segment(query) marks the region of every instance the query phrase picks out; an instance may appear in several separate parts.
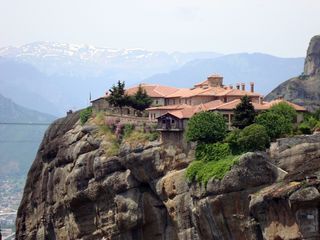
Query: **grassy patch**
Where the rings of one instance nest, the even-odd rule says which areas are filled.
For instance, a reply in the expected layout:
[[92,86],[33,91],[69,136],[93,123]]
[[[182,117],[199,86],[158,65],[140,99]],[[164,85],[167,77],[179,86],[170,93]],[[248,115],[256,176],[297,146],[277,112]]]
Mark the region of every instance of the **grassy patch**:
[[109,128],[108,126],[104,125],[103,126],[99,126],[99,135],[104,137],[105,141],[104,142],[104,146],[106,157],[115,156],[119,154],[119,146],[120,148],[118,141],[116,137]]
[[231,168],[234,165],[239,161],[239,156],[236,156],[230,155],[226,157],[217,161],[212,161],[206,162],[199,160],[192,162],[187,169],[186,174],[187,179],[191,182],[195,181],[206,185],[210,178],[221,180],[225,175]]
[[124,137],[123,141],[130,144],[131,145],[137,145],[139,143],[144,143],[148,141],[149,141],[150,134],[148,133],[144,133],[140,131],[133,131],[128,135],[124,136]]
[[105,116],[104,112],[97,112],[94,117],[92,121],[93,123],[94,124],[98,126],[101,126],[105,124]]

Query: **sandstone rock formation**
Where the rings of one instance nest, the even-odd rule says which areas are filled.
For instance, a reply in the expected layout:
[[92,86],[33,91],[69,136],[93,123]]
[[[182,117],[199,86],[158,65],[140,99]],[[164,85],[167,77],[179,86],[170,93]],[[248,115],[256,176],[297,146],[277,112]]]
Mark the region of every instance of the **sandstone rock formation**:
[[312,111],[320,108],[320,35],[319,35],[312,38],[310,42],[305,61],[304,72],[298,77],[292,78],[281,84],[270,93],[264,98],[268,101],[281,97],[287,100],[306,107]]
[[79,115],[75,113],[57,121],[48,130],[29,173],[17,219],[17,239],[52,239],[67,240],[71,239],[162,240],[202,240],[213,239],[217,240],[242,239],[250,240],[263,239],[319,239],[319,217],[318,212],[320,196],[320,182],[315,176],[320,175],[320,135],[302,136],[289,139],[281,139],[272,145],[269,153],[247,153],[240,160],[221,181],[211,180],[205,187],[195,183],[188,183],[185,177],[185,169],[195,156],[192,146],[189,152],[173,147],[164,147],[158,142],[151,142],[134,146],[123,144],[119,156],[105,157],[106,145],[103,138],[97,134],[97,127],[88,125],[80,126]]

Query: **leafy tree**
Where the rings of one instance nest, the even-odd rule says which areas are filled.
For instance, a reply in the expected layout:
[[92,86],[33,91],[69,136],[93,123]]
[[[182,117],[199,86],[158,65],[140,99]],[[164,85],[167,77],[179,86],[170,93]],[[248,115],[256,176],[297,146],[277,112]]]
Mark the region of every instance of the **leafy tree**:
[[212,112],[200,112],[192,117],[189,121],[187,126],[186,137],[188,141],[197,141],[201,143],[212,143],[217,142],[223,140],[226,134],[227,130],[226,122],[221,114]]
[[140,111],[144,111],[147,108],[152,104],[152,100],[148,95],[145,89],[140,85],[139,84],[138,90],[133,97],[131,97],[130,105],[134,108]]
[[238,141],[238,145],[241,146],[241,150],[244,152],[261,150],[265,150],[268,146],[269,148],[270,140],[266,129],[264,126],[257,124],[253,124],[249,126],[248,126],[241,131],[239,135]]
[[293,129],[293,126],[291,120],[287,118],[280,114],[271,111],[267,111],[260,114],[256,117],[256,123],[257,123],[265,127],[268,134],[271,139],[273,140],[277,138],[285,136],[287,134],[291,133]]
[[289,104],[285,102],[282,102],[275,105],[270,108],[270,111],[283,116],[289,120],[290,122],[294,123],[296,122],[297,114],[296,110],[290,105]]
[[123,107],[128,105],[129,103],[129,97],[126,95],[125,90],[125,82],[118,81],[117,85],[113,85],[111,89],[109,89],[110,94],[107,100],[112,106],[117,107],[120,109],[120,112],[122,116],[122,109]]
[[234,111],[234,113],[233,126],[238,128],[241,129],[245,128],[246,126],[251,125],[254,121],[256,114],[254,107],[251,102],[250,98],[246,95],[241,98],[241,103],[239,103]]

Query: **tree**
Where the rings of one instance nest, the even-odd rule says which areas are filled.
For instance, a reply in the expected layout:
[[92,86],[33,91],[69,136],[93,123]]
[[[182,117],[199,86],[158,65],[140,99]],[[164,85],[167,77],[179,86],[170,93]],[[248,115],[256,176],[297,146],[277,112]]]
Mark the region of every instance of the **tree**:
[[290,122],[294,123],[296,122],[297,114],[296,110],[290,105],[288,103],[284,102],[280,102],[280,103],[273,105],[270,109],[270,111],[283,116],[287,118]]
[[251,125],[246,127],[240,132],[238,140],[238,144],[243,152],[254,151],[261,150],[265,150],[268,146],[269,148],[270,140],[266,129],[264,126],[257,124],[253,124]]
[[152,100],[148,95],[145,89],[140,85],[139,85],[138,89],[134,96],[131,97],[130,101],[130,105],[137,110],[142,111],[143,111],[147,108],[152,104]]
[[226,134],[227,130],[226,122],[221,114],[212,112],[200,112],[192,117],[188,122],[187,130],[186,133],[186,137],[188,141],[197,141],[200,143],[212,143],[217,142],[223,140]]
[[256,115],[254,107],[251,102],[250,98],[246,95],[241,98],[241,102],[237,105],[234,111],[233,126],[238,128],[241,129],[245,128],[247,126],[251,125],[254,121]]
[[287,118],[280,114],[271,111],[267,111],[260,114],[256,117],[256,123],[257,123],[265,127],[268,134],[271,139],[274,140],[277,138],[285,136],[287,134],[291,133],[293,129],[293,125],[290,119]]
[[111,89],[109,89],[110,94],[107,100],[112,106],[120,108],[120,112],[122,116],[122,108],[127,105],[129,104],[129,97],[126,95],[125,90],[125,82],[118,81],[117,85],[113,85]]

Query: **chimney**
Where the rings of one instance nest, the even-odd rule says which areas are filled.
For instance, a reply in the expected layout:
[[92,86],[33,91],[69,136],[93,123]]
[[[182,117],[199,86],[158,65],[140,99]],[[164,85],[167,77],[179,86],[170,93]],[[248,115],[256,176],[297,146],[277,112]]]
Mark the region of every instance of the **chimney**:
[[240,90],[238,89],[240,89],[240,84],[238,82],[236,85],[236,89]]
[[245,91],[245,83],[241,83],[241,90],[244,91]]
[[233,85],[231,83],[229,86],[230,89],[233,89]]
[[250,82],[250,90],[253,94],[254,92],[254,82]]

